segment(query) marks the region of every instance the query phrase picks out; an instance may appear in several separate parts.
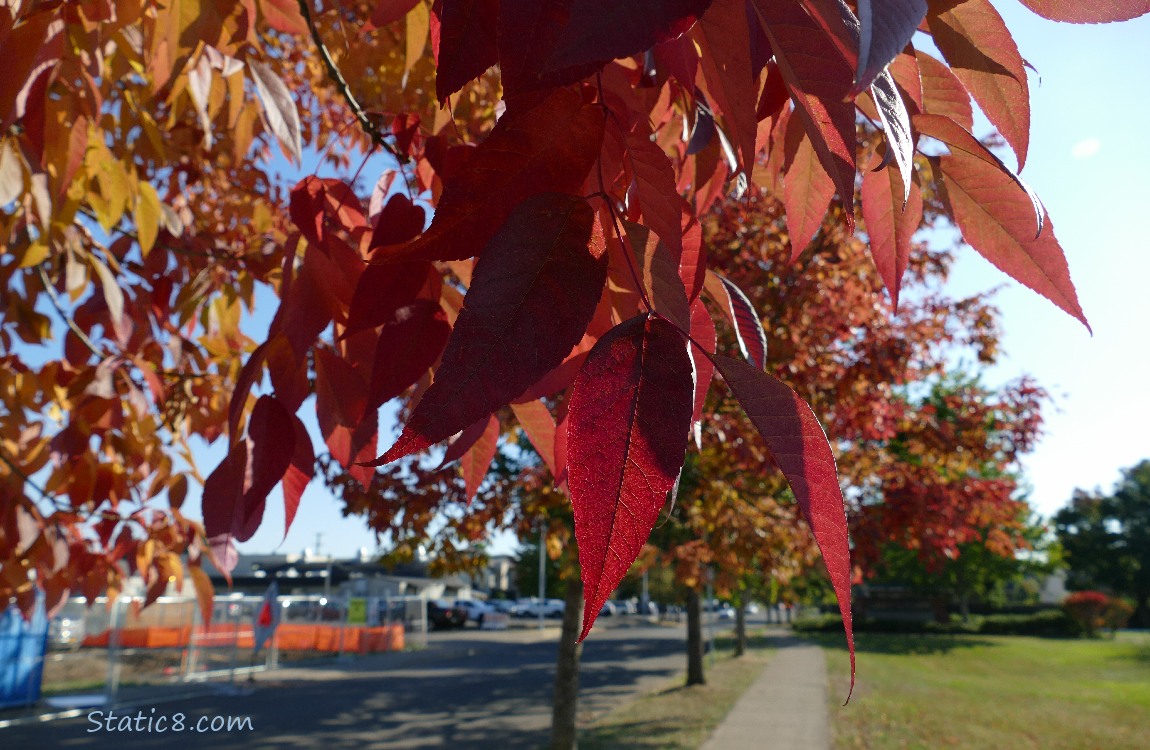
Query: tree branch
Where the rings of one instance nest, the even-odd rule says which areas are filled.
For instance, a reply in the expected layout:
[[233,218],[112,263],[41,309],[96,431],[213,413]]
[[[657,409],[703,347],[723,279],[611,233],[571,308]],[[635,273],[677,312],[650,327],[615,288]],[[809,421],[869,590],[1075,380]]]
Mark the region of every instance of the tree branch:
[[42,264],[38,268],[38,272],[52,305],[60,317],[71,330],[88,349],[99,358],[103,359],[105,355],[92,341],[82,329],[77,325],[72,317],[66,312],[61,303],[55,289]]
[[307,25],[312,39],[327,69],[329,77],[343,96],[363,131],[371,138],[374,143],[389,153],[402,165],[410,160],[386,140],[386,136],[379,129],[368,117],[366,113],[351,91],[349,85],[339,69],[323,41],[312,15],[311,0],[298,0],[299,9]]

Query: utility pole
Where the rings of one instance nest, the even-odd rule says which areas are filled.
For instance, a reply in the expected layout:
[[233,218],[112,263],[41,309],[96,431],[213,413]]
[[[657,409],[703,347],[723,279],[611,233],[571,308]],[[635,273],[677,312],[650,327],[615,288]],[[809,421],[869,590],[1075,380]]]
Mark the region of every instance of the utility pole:
[[544,627],[544,610],[546,578],[545,559],[546,550],[545,543],[546,525],[541,523],[540,528],[539,551],[539,577],[538,596],[539,600],[538,621],[538,626],[541,631]]

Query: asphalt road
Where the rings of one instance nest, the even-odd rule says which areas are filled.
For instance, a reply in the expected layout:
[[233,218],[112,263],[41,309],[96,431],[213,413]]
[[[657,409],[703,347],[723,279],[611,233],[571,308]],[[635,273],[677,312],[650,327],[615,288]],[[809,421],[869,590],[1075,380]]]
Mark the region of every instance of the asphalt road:
[[[0,729],[0,748],[113,748],[120,750],[166,746],[177,748],[320,748],[331,750],[374,748],[539,748],[548,741],[558,628],[542,631],[459,631],[433,634],[425,651],[357,658],[317,667],[289,669],[263,674],[253,686],[241,682],[241,695],[216,694],[115,710],[116,713]],[[586,641],[581,668],[580,722],[587,721],[643,692],[662,686],[685,668],[684,627],[615,625],[596,628]],[[213,719],[218,726],[229,717],[251,720],[245,727],[211,731]],[[178,715],[182,715],[183,731],[176,730]]]

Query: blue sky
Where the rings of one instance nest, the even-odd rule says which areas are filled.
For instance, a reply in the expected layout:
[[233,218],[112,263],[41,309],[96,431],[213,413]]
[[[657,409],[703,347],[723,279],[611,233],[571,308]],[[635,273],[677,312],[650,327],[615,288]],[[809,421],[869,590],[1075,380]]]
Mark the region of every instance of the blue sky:
[[[1111,487],[1121,469],[1150,456],[1150,399],[1138,384],[1150,381],[1150,348],[1141,329],[1150,323],[1150,241],[1145,224],[1150,209],[1144,205],[1150,190],[1150,146],[1145,139],[1150,120],[1145,83],[1150,80],[1150,18],[1107,26],[1073,26],[1047,22],[1009,0],[997,3],[1024,54],[1042,78],[1032,76],[1032,137],[1027,166],[1022,175],[1043,199],[1068,258],[1081,302],[1094,330],[1094,335],[1042,298],[1011,281],[970,249],[961,252],[949,290],[958,295],[1005,285],[995,298],[1002,311],[1004,357],[986,376],[993,385],[1029,372],[1056,396],[1046,420],[1047,435],[1024,464],[1034,508],[1047,517],[1068,500],[1074,488]],[[297,552],[316,545],[316,532],[323,533],[322,550],[344,556],[376,543],[359,519],[341,517],[339,505],[315,482],[305,493],[293,530],[283,540],[283,510],[278,488],[270,497],[265,522],[254,538],[239,548],[249,552]],[[222,457],[222,446],[203,450],[200,468],[210,470]],[[495,544],[496,551],[510,551],[514,540],[502,537]],[[198,514],[198,498],[189,498],[187,512]],[[372,180],[379,170],[373,163],[363,173]],[[381,446],[390,444],[386,421]]]

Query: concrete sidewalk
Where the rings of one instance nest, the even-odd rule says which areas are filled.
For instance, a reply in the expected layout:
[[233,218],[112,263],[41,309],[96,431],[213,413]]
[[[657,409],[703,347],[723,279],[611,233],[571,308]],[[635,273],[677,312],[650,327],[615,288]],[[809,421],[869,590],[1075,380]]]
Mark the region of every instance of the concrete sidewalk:
[[701,750],[830,750],[830,721],[827,707],[825,658],[820,648],[778,630],[778,639],[771,639],[776,649],[760,676],[740,699],[704,745]]

